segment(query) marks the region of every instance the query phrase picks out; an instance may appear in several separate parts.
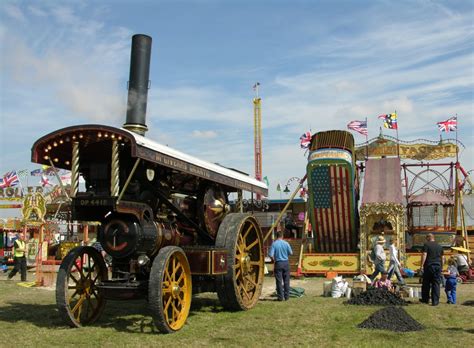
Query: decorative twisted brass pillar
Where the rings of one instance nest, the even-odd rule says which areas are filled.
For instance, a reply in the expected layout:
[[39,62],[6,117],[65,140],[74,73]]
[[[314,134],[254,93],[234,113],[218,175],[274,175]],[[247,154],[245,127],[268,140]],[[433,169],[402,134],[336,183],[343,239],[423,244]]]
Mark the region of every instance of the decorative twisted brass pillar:
[[73,142],[72,147],[72,153],[71,174],[71,182],[70,197],[76,197],[77,191],[78,193],[79,179],[79,142]]
[[236,209],[237,207],[238,212],[243,213],[243,197],[242,190],[239,190],[238,193],[238,197],[237,204]]
[[112,143],[112,151],[111,172],[111,186],[110,188],[111,196],[118,196],[119,194],[119,152],[118,141],[114,139]]

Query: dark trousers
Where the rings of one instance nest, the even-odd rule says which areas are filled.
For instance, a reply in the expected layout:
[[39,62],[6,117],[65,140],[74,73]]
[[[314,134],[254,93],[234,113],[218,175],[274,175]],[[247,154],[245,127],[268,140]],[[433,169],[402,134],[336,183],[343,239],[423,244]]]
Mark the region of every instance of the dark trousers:
[[17,272],[21,270],[21,281],[26,281],[27,279],[27,268],[26,257],[14,257],[14,266],[13,270],[9,273],[8,278],[10,279],[14,277]]
[[285,299],[286,301],[289,297],[290,283],[290,269],[288,261],[277,261],[274,265],[274,273],[276,281],[276,287],[278,299],[281,300]]
[[438,305],[440,296],[440,287],[442,274],[441,273],[441,266],[438,264],[431,265],[426,265],[423,271],[422,294],[422,302],[428,303],[430,298],[430,289],[431,291],[431,299],[432,305]]
[[373,282],[379,273],[385,272],[384,262],[379,262],[381,263],[375,263],[375,270],[371,276],[370,277],[370,278],[372,281]]

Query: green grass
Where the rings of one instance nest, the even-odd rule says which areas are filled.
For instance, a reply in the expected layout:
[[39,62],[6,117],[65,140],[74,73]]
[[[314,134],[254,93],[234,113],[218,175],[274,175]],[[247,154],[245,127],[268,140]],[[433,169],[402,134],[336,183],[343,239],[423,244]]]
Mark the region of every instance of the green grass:
[[[381,307],[371,306],[352,306],[341,304],[344,300],[321,297],[323,278],[308,278],[292,283],[307,289],[304,297],[286,302],[263,300],[252,310],[244,312],[227,312],[222,310],[215,294],[201,294],[193,298],[191,313],[184,328],[175,334],[165,335],[155,332],[145,301],[109,302],[100,320],[92,326],[78,329],[67,328],[59,317],[56,309],[54,290],[41,288],[26,288],[0,278],[0,347],[33,346],[37,347],[54,346],[114,347],[133,346],[212,346],[233,347],[291,346],[354,347],[406,347],[413,346],[464,347],[471,346],[474,341],[474,307],[459,304],[474,299],[474,285],[458,285],[458,305],[445,305],[445,295],[442,291],[442,304],[436,307],[414,303],[404,308],[407,312],[426,327],[424,331],[408,333],[395,333],[391,331],[358,329],[357,325]],[[266,278],[266,288],[273,286],[273,279]],[[19,334],[22,341],[16,340]]]

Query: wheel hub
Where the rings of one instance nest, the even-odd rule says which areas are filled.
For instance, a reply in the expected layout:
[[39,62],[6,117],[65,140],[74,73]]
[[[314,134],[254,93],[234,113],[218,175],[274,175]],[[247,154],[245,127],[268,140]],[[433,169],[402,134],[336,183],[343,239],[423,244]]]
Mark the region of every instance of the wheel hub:
[[173,282],[173,284],[171,286],[171,293],[174,299],[178,298],[179,295],[181,291],[181,289],[177,282]]
[[242,266],[242,270],[243,274],[246,274],[250,272],[251,268],[250,261],[251,261],[250,257],[248,253],[243,253],[240,257],[240,262]]

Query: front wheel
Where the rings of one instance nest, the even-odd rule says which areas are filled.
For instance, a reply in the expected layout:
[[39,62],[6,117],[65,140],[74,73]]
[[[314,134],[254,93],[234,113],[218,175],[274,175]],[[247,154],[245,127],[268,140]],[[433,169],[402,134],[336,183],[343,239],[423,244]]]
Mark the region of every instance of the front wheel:
[[184,325],[189,314],[190,309],[192,292],[191,273],[187,257],[181,248],[174,246],[168,246],[161,249],[153,262],[150,274],[149,282],[148,297],[155,326],[163,333],[172,333],[181,329]]
[[56,293],[56,299],[58,310],[64,321],[71,327],[79,327],[92,323],[98,319],[103,311],[105,304],[105,300],[96,286],[102,281],[107,280],[108,275],[106,266],[103,257],[95,248],[87,246],[82,246],[73,249],[69,252],[62,262],[57,276]]
[[218,276],[216,280],[217,292],[220,301],[224,308],[232,310],[246,310],[255,306],[259,299],[263,287],[264,267],[263,240],[261,231],[258,223],[255,218],[247,214],[237,213],[227,214],[220,226],[216,240],[216,246],[226,248],[228,252],[228,257],[227,261],[228,269],[226,275]]

